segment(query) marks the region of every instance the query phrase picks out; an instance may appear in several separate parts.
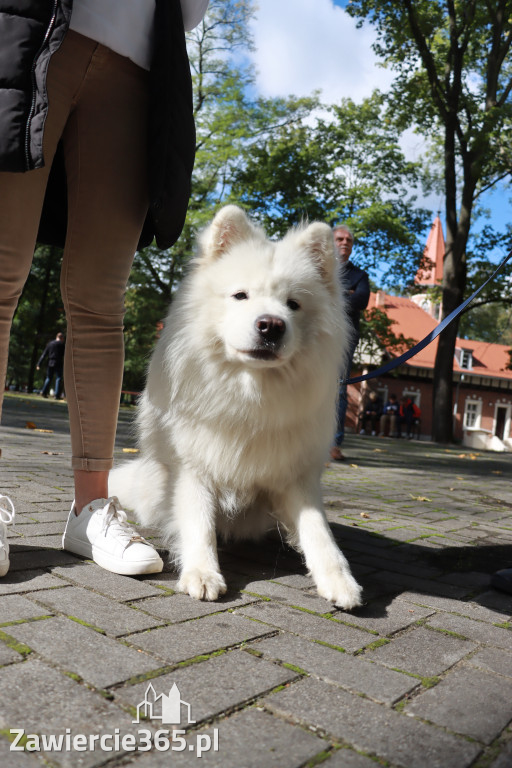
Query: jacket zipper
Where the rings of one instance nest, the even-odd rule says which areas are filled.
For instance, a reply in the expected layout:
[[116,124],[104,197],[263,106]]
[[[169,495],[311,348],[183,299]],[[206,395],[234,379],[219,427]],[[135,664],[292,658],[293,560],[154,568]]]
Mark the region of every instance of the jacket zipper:
[[59,0],[54,0],[54,4],[52,14],[42,43],[34,58],[31,69],[32,97],[31,105],[26,125],[25,134],[25,163],[27,171],[32,169],[33,165],[30,154],[30,134],[31,122],[33,118],[35,109],[37,92],[36,88],[35,71],[39,57],[47,44],[55,23]]

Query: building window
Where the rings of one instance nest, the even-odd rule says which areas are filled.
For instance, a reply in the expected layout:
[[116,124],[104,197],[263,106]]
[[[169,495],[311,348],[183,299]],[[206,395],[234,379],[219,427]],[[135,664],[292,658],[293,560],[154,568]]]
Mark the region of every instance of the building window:
[[467,349],[462,349],[460,356],[460,367],[463,369],[472,369],[472,351]]
[[465,406],[464,417],[464,428],[479,428],[481,415],[482,405],[480,401],[466,400]]

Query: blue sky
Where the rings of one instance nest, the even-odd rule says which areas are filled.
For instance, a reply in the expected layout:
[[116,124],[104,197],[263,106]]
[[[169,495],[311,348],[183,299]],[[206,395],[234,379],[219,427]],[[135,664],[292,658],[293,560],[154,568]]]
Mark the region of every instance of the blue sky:
[[[266,96],[309,95],[316,89],[321,89],[324,102],[334,103],[347,96],[358,102],[377,88],[386,91],[392,80],[392,73],[381,67],[371,48],[376,34],[369,24],[357,30],[355,21],[343,10],[348,0],[258,0],[259,11],[253,29],[257,49],[253,57],[258,73],[256,86],[259,92]],[[510,191],[502,189],[486,195],[482,202],[491,212],[491,223],[498,229],[502,229],[511,219]],[[423,141],[410,133],[404,140],[403,148],[408,157],[416,159],[423,149]],[[420,201],[435,214],[440,209],[443,222],[444,199],[438,194]],[[483,225],[483,220],[476,228]]]

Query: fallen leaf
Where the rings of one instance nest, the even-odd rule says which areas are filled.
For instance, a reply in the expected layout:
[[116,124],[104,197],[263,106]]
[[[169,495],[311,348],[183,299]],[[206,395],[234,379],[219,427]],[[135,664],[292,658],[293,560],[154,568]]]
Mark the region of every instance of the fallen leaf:
[[60,452],[48,451],[43,451],[40,453],[47,455],[64,455],[64,454]]
[[358,468],[358,465],[356,464],[350,464],[349,466],[353,468]]
[[26,422],[25,428],[29,429],[34,430],[36,429],[36,425],[32,422],[28,421],[29,422]]
[[53,433],[53,430],[50,429],[34,428],[34,431],[42,433]]
[[426,502],[431,502],[432,500],[426,497],[422,496],[415,496],[411,494],[409,494],[412,499],[417,501]]
[[494,470],[493,469],[492,474],[501,475],[502,473],[502,471],[500,470]]
[[124,453],[138,453],[139,451],[139,449],[133,448],[124,448],[122,449]]
[[360,515],[361,519],[362,518],[370,519],[370,515],[369,514],[365,512],[361,512]]

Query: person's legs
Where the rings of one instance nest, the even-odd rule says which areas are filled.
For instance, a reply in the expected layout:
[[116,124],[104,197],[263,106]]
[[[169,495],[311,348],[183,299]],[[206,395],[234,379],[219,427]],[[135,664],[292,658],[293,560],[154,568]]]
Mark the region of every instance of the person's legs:
[[53,366],[48,365],[47,368],[45,380],[40,394],[44,397],[48,397],[50,389],[54,374]]
[[55,393],[55,399],[60,399],[62,395],[63,387],[63,371],[59,369],[56,369],[55,374],[56,374]]
[[340,379],[338,398],[336,431],[335,433],[333,445],[331,449],[331,458],[338,460],[342,460],[345,458],[341,452],[340,449],[344,439],[346,414],[348,405],[348,397],[347,386],[344,382],[350,375],[354,354],[359,339],[353,339],[347,355],[347,363],[346,368]]
[[347,386],[341,380],[339,390],[337,414],[337,425],[334,442],[334,445],[339,447],[343,443],[344,437],[346,413],[348,404],[347,393]]
[[[100,495],[107,498],[107,471],[111,468],[124,361],[123,332],[124,296],[131,266],[148,205],[146,166],[147,91],[147,73],[128,60],[101,46],[96,46],[63,136],[68,184],[68,231],[63,260],[61,287],[68,323],[65,363],[65,383],[69,412],[78,510]],[[74,34],[76,44],[81,45],[88,40]]]
[[[63,135],[68,191],[68,228],[61,275],[61,290],[67,317],[67,335],[64,372],[70,423],[75,496],[63,537],[63,546],[70,551],[93,559],[103,567],[125,575],[162,571],[163,563],[156,551],[127,524],[126,515],[115,498],[108,498],[108,475],[112,464],[124,362],[123,320],[126,285],[148,207],[148,193],[146,161],[148,90],[148,74],[127,59],[100,45],[96,45]],[[68,33],[78,49],[92,42],[75,33]]]

